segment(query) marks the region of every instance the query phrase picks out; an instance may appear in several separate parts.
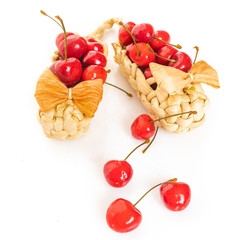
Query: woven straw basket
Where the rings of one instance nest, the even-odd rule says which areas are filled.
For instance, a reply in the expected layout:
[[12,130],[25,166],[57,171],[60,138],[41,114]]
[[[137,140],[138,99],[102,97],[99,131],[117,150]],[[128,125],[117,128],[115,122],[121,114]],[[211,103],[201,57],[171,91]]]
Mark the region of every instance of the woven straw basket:
[[153,77],[146,79],[142,71],[136,64],[132,62],[126,54],[126,50],[122,47],[120,43],[112,43],[115,53],[115,62],[119,64],[121,73],[127,78],[130,84],[136,91],[144,106],[150,114],[153,120],[183,112],[193,111],[197,111],[197,114],[186,114],[165,119],[156,122],[156,125],[169,132],[180,133],[186,132],[197,127],[203,123],[205,116],[205,108],[209,105],[209,100],[205,93],[200,83],[205,83],[213,87],[218,88],[220,87],[216,71],[205,62],[204,61],[200,61],[193,65],[193,66],[189,73],[182,72],[182,71],[171,67],[165,66],[155,63],[150,63],[149,66]]
[[[62,140],[69,139],[74,139],[87,133],[90,127],[91,118],[93,117],[98,105],[102,98],[102,80],[87,81],[77,84],[81,86],[75,88],[75,87],[67,89],[51,71],[48,67],[42,74],[39,79],[36,88],[35,96],[39,104],[40,108],[38,115],[39,121],[43,128],[44,133],[48,137]],[[100,41],[106,29],[111,29],[114,23],[119,21],[116,19],[110,19],[105,22],[91,34],[90,34],[84,38],[93,38],[104,46],[104,54],[107,59],[108,52],[107,45],[101,42]],[[44,108],[40,106],[42,101],[46,100],[44,95],[47,94],[51,92],[52,102],[53,107],[49,109],[48,107]],[[52,92],[53,87],[51,85],[51,80],[55,80],[54,85],[58,84],[59,91],[58,98],[54,97],[54,92]],[[53,63],[61,57],[57,50],[52,58]],[[73,97],[78,98],[78,105]],[[44,81],[44,85],[39,83]],[[81,91],[78,89],[81,88]],[[92,95],[90,99],[90,95]]]

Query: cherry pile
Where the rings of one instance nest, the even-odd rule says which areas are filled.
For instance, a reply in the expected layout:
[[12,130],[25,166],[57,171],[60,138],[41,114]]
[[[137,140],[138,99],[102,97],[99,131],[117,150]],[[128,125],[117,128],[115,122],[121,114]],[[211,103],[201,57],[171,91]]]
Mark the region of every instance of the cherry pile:
[[56,38],[56,45],[61,56],[59,60],[52,64],[50,68],[53,73],[69,88],[73,86],[82,81],[92,80],[97,79],[103,79],[103,85],[107,77],[107,71],[103,68],[107,65],[107,60],[103,53],[104,51],[103,45],[99,42],[92,38],[86,38],[86,39],[71,32],[66,32],[66,30],[62,19],[58,16],[54,17],[60,22],[58,22],[53,18],[48,15],[43,11],[41,11],[42,14],[48,17],[54,21],[62,28],[63,32],[59,34]]
[[127,56],[131,59],[131,61],[137,64],[143,72],[145,77],[148,78],[152,77],[149,67],[150,62],[155,62],[164,65],[170,66],[179,69],[183,71],[188,72],[192,66],[192,61],[190,57],[185,53],[177,49],[181,49],[181,45],[174,45],[170,43],[170,36],[168,32],[161,30],[155,30],[151,24],[146,23],[136,24],[132,22],[128,22],[124,24],[120,22],[121,27],[119,29],[118,38],[119,42],[126,51]]

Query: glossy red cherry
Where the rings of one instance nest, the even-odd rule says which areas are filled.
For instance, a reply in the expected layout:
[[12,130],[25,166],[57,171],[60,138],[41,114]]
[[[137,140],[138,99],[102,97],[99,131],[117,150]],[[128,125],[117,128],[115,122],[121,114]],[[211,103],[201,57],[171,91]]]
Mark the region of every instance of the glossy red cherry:
[[93,42],[97,42],[95,39],[91,38],[86,38],[87,43]]
[[51,70],[54,75],[55,73],[55,68],[56,62],[55,62],[50,66],[50,70]]
[[155,124],[150,122],[154,120],[147,114],[143,114],[141,115],[135,119],[131,126],[131,132],[133,137],[139,140],[143,140],[151,138],[154,134],[155,130]]
[[[137,65],[142,66],[147,66],[150,64],[148,63],[154,62],[155,58],[155,55],[151,52],[153,52],[153,48],[152,50],[150,46],[150,51],[149,49],[146,45],[146,43],[137,43],[136,46],[133,46],[130,51],[129,54],[130,57],[132,61],[136,63]],[[139,51],[139,55],[138,53]]]
[[[168,44],[170,41],[170,34],[169,36],[168,32],[162,30],[158,30],[154,32],[153,37],[152,37],[150,42],[150,46],[156,51],[162,47],[166,45],[166,41]],[[161,41],[162,39],[164,41]],[[160,38],[161,40],[159,40]],[[159,39],[156,39],[157,38]]]
[[87,51],[92,51],[90,50],[98,51],[102,53],[104,52],[104,49],[102,44],[98,42],[88,42],[87,44],[88,46]]
[[109,227],[113,230],[120,233],[124,233],[129,232],[137,228],[140,224],[142,220],[142,215],[140,211],[130,202],[127,200],[120,198],[112,202],[108,208],[106,214],[106,220]]
[[[74,57],[78,59],[86,52],[88,47],[87,44],[86,40],[82,37],[75,35],[71,35],[67,37],[67,57]],[[60,42],[59,47],[59,51],[62,56],[65,57],[65,42],[64,40]]]
[[96,65],[91,65],[87,67],[83,72],[82,77],[82,81],[98,79],[102,79],[104,84],[105,82],[107,77],[107,73],[105,69],[103,67]]
[[135,38],[136,42],[141,42],[148,43],[152,37],[154,30],[153,26],[150,24],[146,23],[142,23],[134,26],[131,32],[132,32],[133,37]]
[[188,184],[181,182],[174,182],[170,181],[162,184],[160,188],[160,194],[165,206],[170,210],[175,211],[181,211],[185,209],[189,204],[191,197],[191,190]]
[[74,58],[68,58],[67,61],[65,59],[61,60],[58,60],[55,65],[54,72],[55,70],[55,75],[68,87],[72,87],[77,83],[79,82],[81,77],[82,71],[82,67],[81,63],[78,59]]
[[[60,42],[64,40],[64,33],[61,33],[57,35],[55,43],[56,43],[57,48],[59,48],[59,44],[62,43]],[[67,37],[71,35],[74,35],[74,33],[68,32],[66,32],[66,35]]]
[[106,180],[111,186],[116,187],[122,187],[126,185],[131,179],[133,174],[133,170],[130,164],[126,161],[131,155],[134,152],[140,147],[145,144],[149,143],[150,141],[148,138],[146,141],[140,144],[131,151],[124,160],[113,160],[109,161],[104,165],[103,172]]
[[[157,58],[158,63],[162,64],[163,65],[168,65],[169,61],[167,60],[166,59],[172,59],[172,56],[179,51],[175,48],[171,46],[167,45],[166,45],[162,47],[157,51],[157,55],[162,56]],[[164,57],[165,59],[162,58],[161,57]]]
[[105,56],[101,53],[97,51],[95,51],[91,50],[93,51],[88,51],[83,57],[82,62],[84,66],[93,65],[98,65],[104,67],[106,66],[107,62],[107,60]]
[[185,72],[187,72],[191,69],[192,65],[192,61],[191,59],[186,53],[182,52],[178,52],[174,54],[171,58],[172,60],[176,60],[176,62],[175,63],[171,62],[169,62],[168,66],[170,66],[181,70]]
[[149,67],[147,67],[144,71],[144,75],[146,79],[153,77],[153,76]]
[[134,45],[134,43],[130,43],[130,44],[126,46],[126,54],[129,58],[130,56],[130,51],[131,49]]
[[111,160],[106,163],[103,170],[105,178],[107,181],[111,186],[119,188],[120,187],[124,187],[131,179],[133,175],[133,170],[131,166],[127,161],[121,160]]
[[[128,31],[123,27],[121,26],[119,29],[118,35],[119,43],[123,45],[127,45],[131,43],[132,42],[133,42],[132,38]],[[127,29],[131,32],[133,28],[136,24],[132,22],[128,22],[124,24]]]

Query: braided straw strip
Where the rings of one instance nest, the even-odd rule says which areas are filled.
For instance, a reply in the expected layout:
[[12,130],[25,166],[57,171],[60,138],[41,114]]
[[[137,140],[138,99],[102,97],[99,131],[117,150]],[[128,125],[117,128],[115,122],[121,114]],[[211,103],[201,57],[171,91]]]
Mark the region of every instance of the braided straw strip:
[[[61,140],[70,139],[74,139],[87,133],[90,127],[91,118],[84,115],[77,107],[73,102],[70,97],[68,101],[64,103],[59,105],[52,109],[48,111],[43,112],[39,110],[38,117],[39,121],[43,128],[44,132],[47,137]],[[93,38],[102,44],[104,48],[104,54],[107,59],[108,49],[106,43],[102,43],[99,39],[101,39],[103,35],[105,30],[111,29],[115,22],[116,24],[121,20],[113,18],[106,21],[98,28],[91,34],[90,34],[84,38]],[[52,63],[62,58],[57,50],[52,57]]]
[[[209,100],[205,94],[201,84],[191,84],[186,88],[173,95],[169,95],[162,89],[160,85],[154,77],[146,79],[142,71],[138,68],[137,64],[133,63],[126,54],[126,52],[119,43],[112,43],[115,53],[114,59],[116,63],[119,63],[120,71],[124,76],[126,76],[130,84],[136,91],[144,106],[149,112],[151,117],[155,120],[167,116],[183,112],[192,111],[197,111],[197,114],[185,114],[181,116],[168,118],[163,120],[157,121],[156,125],[169,132],[180,133],[186,132],[197,127],[202,124],[205,118],[204,110],[209,105]],[[150,86],[153,84],[157,85],[155,90]]]

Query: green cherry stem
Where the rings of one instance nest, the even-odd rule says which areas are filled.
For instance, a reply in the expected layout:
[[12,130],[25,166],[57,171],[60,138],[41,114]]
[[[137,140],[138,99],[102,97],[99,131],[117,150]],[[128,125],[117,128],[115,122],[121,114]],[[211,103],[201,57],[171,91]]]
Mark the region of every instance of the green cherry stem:
[[154,136],[151,141],[148,145],[142,152],[144,154],[151,145],[155,139],[159,128],[158,126],[155,132]]
[[168,118],[177,116],[185,114],[197,114],[197,111],[187,111],[189,112],[184,112],[176,114],[170,115],[165,117],[159,118],[150,122],[150,124],[155,122],[158,121]]
[[63,28],[61,25],[61,24],[58,23],[55,19],[48,15],[42,10],[40,10],[40,13],[48,17],[58,24],[61,28],[62,30]]
[[163,59],[168,61],[173,62],[174,62],[175,64],[176,60],[166,58],[159,55],[153,51],[151,49],[149,44],[146,44],[146,46],[149,50],[149,51],[155,55],[156,56]]
[[65,61],[67,61],[67,40],[66,31],[63,21],[60,17],[61,16],[55,16],[55,18],[57,18],[61,23],[64,34],[65,46]]
[[133,149],[127,156],[128,157],[125,157],[124,161],[126,161],[134,151],[135,151],[140,147],[145,144],[149,143],[151,141],[148,139],[146,140],[142,143]]
[[163,42],[167,44],[168,45],[175,47],[179,49],[182,49],[182,46],[178,44],[176,45],[172,44],[161,39],[154,36],[153,37],[153,38]]
[[113,87],[118,89],[125,93],[128,97],[132,97],[132,95],[133,94],[129,93],[123,89],[119,87],[108,82],[105,82],[105,84],[106,84]]
[[119,26],[120,24],[130,35],[133,41],[136,48],[137,54],[137,56],[140,56],[139,50],[138,49],[137,44],[134,37],[131,32],[123,23],[124,22],[119,22]]
[[[157,187],[161,186],[162,184],[165,183],[165,182],[164,182],[160,183],[154,186],[145,193],[134,205],[135,206],[150,192]],[[167,181],[166,182],[173,182],[177,182],[177,178],[172,178],[174,179],[171,179]]]
[[198,46],[194,46],[196,47],[192,47],[196,49],[195,60],[194,58],[193,64],[195,64],[198,54],[199,50],[199,47]]

